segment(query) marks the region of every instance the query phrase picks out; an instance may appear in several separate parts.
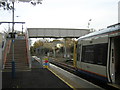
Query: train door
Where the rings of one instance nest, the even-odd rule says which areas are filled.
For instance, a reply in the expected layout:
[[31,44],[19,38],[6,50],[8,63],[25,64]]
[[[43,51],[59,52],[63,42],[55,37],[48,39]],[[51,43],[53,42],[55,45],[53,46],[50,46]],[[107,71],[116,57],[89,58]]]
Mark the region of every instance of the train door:
[[115,83],[115,61],[114,48],[114,38],[111,38],[111,42],[110,55],[110,75],[112,83]]
[[119,84],[120,86],[120,35],[119,37],[115,37],[114,39],[115,53],[115,84]]
[[118,84],[120,85],[120,36],[118,37],[111,38],[111,48],[110,52],[111,50],[110,55],[110,71],[111,79],[113,83]]

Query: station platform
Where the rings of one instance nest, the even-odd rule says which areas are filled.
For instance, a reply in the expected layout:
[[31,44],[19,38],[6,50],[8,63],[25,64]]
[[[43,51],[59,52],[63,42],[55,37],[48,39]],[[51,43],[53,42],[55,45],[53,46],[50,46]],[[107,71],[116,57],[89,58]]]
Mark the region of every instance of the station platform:
[[52,72],[56,74],[55,75],[59,77],[60,78],[62,78],[64,82],[65,82],[72,88],[76,90],[85,89],[90,89],[95,90],[93,89],[97,90],[95,89],[100,90],[104,90],[104,89],[90,82],[75,75],[63,69],[52,64],[50,64],[48,69]]
[[39,59],[39,61],[37,60],[32,60],[32,67],[31,71],[26,71],[16,72],[16,76],[13,80],[11,77],[11,72],[2,72],[2,86],[3,90],[5,88],[48,88],[67,89],[74,90],[87,89],[104,90],[104,89],[81,78],[65,70],[50,63],[49,62],[48,68],[43,68],[42,63]]
[[9,72],[3,72],[2,79],[3,77],[2,82],[2,88],[69,88],[70,90],[70,87],[66,84],[53,74],[47,69],[39,68],[41,69],[33,69],[30,71],[24,72],[26,71],[22,72],[16,72],[16,78],[14,79],[11,78],[11,73]]
[[13,80],[12,77],[11,72],[2,72],[2,89],[7,88],[64,88],[73,90],[72,89],[71,87],[70,87],[60,79],[53,74],[52,72],[45,68],[42,68],[41,64],[37,63],[39,62],[33,61],[32,63],[32,67],[31,71],[23,71],[17,72],[15,73],[15,77]]

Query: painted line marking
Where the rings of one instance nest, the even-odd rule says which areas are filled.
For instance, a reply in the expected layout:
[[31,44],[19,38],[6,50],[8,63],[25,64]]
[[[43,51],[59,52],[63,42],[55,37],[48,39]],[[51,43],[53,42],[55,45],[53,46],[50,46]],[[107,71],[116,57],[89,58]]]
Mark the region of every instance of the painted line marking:
[[75,90],[75,88],[66,81],[63,79],[52,70],[50,68],[46,68],[50,71],[56,76],[64,82],[70,87]]

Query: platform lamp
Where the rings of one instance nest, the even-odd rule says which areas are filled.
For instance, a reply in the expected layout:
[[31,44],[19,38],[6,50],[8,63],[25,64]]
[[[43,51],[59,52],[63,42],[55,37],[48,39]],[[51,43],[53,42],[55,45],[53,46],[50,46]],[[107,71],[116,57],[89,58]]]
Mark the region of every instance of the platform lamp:
[[88,24],[88,29],[90,25],[90,21],[92,21],[92,19],[89,19]]
[[12,54],[13,52],[12,57],[12,63],[11,61],[12,65],[12,77],[14,80],[15,76],[15,65],[14,52],[14,43],[15,37],[17,33],[15,32],[14,31],[14,24],[17,23],[22,23],[22,33],[23,31],[23,24],[25,24],[25,22],[14,22],[14,1],[11,3],[13,4],[12,13],[12,31],[11,35],[12,41]]

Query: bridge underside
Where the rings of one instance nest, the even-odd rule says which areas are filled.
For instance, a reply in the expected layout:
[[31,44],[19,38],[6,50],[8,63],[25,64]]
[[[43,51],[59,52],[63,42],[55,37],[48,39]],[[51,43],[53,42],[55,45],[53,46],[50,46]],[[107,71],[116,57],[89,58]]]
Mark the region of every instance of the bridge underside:
[[77,38],[84,35],[89,33],[91,31],[88,29],[75,29],[61,28],[27,28],[28,32],[29,38],[45,38],[43,37],[48,38]]

